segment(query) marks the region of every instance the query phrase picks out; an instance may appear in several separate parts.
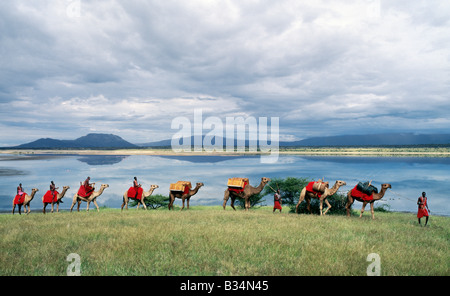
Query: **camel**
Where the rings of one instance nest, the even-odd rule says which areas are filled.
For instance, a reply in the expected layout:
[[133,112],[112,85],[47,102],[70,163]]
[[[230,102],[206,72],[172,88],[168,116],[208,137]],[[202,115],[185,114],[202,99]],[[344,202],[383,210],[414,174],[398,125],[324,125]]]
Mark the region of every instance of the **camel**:
[[[331,196],[336,193],[339,188],[346,185],[346,182],[344,181],[337,180],[333,186],[332,188],[325,188],[324,192],[320,197],[315,193],[310,192],[306,190],[306,187],[303,188],[300,194],[299,200],[296,206],[296,213],[298,213],[298,208],[301,203],[305,198],[307,203],[307,208],[310,213],[312,213],[310,206],[311,197],[312,198],[319,199],[320,203],[319,210],[320,208],[320,216],[325,215],[330,210],[331,206],[332,205],[328,202],[327,197]],[[324,200],[327,205],[327,209],[323,213],[323,204]]]
[[250,197],[261,192],[267,183],[268,183],[272,180],[270,178],[262,177],[261,182],[258,186],[259,187],[254,187],[249,184],[247,184],[244,188],[242,192],[239,192],[231,191],[227,188],[224,193],[224,200],[223,205],[224,211],[226,208],[226,204],[229,198],[231,197],[231,207],[235,210],[234,204],[236,197],[243,198],[245,201],[245,212],[246,210],[247,212],[250,207]]
[[151,186],[148,192],[144,191],[143,191],[140,199],[136,199],[134,198],[128,197],[128,190],[124,193],[123,198],[123,203],[121,207],[121,210],[123,210],[124,205],[127,211],[128,209],[128,203],[129,199],[132,199],[137,201],[138,203],[138,209],[140,204],[142,204],[145,210],[147,210],[147,208],[145,204],[144,199],[152,195],[153,191],[157,188],[159,188],[159,186],[157,185],[151,185]]
[[87,198],[79,196],[78,193],[75,194],[73,198],[72,204],[70,210],[72,213],[72,210],[75,204],[78,203],[77,207],[77,211],[79,211],[79,208],[82,201],[88,202],[87,203],[87,207],[86,211],[89,211],[89,206],[91,201],[93,201],[97,209],[97,212],[99,212],[99,207],[96,201],[96,198],[102,194],[105,188],[107,188],[110,186],[107,184],[102,184],[100,190],[98,191],[93,191],[91,195]]
[[42,197],[43,205],[43,212],[45,215],[46,211],[46,206],[49,204],[51,204],[51,213],[55,212],[54,211],[54,205],[56,202],[57,206],[56,211],[59,212],[59,204],[67,191],[67,190],[71,188],[68,186],[63,186],[63,189],[61,193],[57,194],[56,199],[57,200],[51,203],[48,203],[44,202],[44,196]]
[[200,187],[204,186],[204,184],[200,182],[201,183],[196,183],[196,187],[194,189],[190,189],[188,193],[174,191],[170,191],[169,196],[170,200],[169,203],[168,208],[173,210],[173,204],[176,198],[182,199],[182,207],[180,211],[184,209],[185,205],[185,200],[187,200],[187,209],[189,209],[189,202],[191,197],[197,193],[200,188]]
[[369,202],[371,211],[372,219],[374,219],[374,202],[381,199],[384,195],[386,191],[388,188],[392,188],[391,184],[386,183],[381,185],[381,189],[379,193],[373,193],[373,200],[367,201],[360,199],[362,198],[352,196],[352,190],[350,190],[347,194],[347,203],[345,207],[347,212],[347,216],[349,217],[351,216],[350,212],[350,208],[355,200],[356,200],[363,203],[362,210],[361,208],[360,218],[362,217],[365,207]]
[[[20,214],[21,216],[21,208],[23,204],[24,207],[24,213],[29,214],[30,212],[30,203],[37,191],[40,191],[36,188],[33,188],[31,194],[31,195],[24,193],[24,202],[21,204],[18,204],[19,215]],[[14,199],[16,198],[13,198],[13,205],[12,214],[16,213],[15,212],[16,203],[15,205],[14,203]],[[27,205],[28,207],[28,212],[27,209]]]

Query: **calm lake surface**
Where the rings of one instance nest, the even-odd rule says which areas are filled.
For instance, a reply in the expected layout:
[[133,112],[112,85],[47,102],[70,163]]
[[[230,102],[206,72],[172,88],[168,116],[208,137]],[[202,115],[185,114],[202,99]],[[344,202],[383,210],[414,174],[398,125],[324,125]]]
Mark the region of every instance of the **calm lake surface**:
[[[277,178],[294,177],[304,177],[316,180],[323,177],[332,184],[337,180],[347,181],[347,186],[342,187],[340,191],[345,193],[361,181],[373,180],[372,184],[379,188],[381,183],[390,183],[392,187],[380,202],[376,202],[376,207],[387,203],[391,210],[415,212],[417,209],[416,200],[423,190],[428,194],[431,214],[450,216],[450,195],[447,190],[450,183],[450,158],[416,157],[374,157],[334,156],[303,156],[281,155],[276,163],[270,164],[261,163],[259,156],[151,156],[143,155],[121,156],[73,155],[12,155],[2,154],[0,158],[0,211],[11,211],[17,185],[21,182],[24,189],[29,195],[32,188],[39,188],[38,192],[31,203],[31,212],[42,211],[42,197],[49,188],[50,181],[54,181],[61,190],[64,185],[71,186],[59,208],[70,209],[72,197],[78,190],[80,181],[84,181],[87,176],[91,176],[91,182],[95,182],[97,189],[103,182],[110,185],[97,200],[99,206],[106,206],[120,209],[123,194],[132,184],[134,175],[147,191],[152,183],[160,186],[154,193],[168,195],[169,185],[179,180],[191,181],[194,186],[196,182],[202,182],[206,185],[191,199],[191,205],[221,205],[228,178],[233,177],[249,177],[251,185],[256,186],[260,183],[261,177]],[[273,206],[273,196],[268,196],[265,204]],[[360,209],[362,204],[355,201],[354,208]],[[175,205],[181,205],[181,200],[176,200]],[[85,209],[86,203],[81,205]]]

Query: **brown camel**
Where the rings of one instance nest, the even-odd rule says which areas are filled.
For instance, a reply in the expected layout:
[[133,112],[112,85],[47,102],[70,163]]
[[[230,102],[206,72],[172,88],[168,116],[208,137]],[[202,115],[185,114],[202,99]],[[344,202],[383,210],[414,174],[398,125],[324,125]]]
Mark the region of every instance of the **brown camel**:
[[[298,213],[298,208],[301,203],[305,198],[307,203],[307,208],[310,213],[312,213],[310,206],[311,197],[312,198],[319,199],[320,203],[319,210],[320,208],[320,214],[321,216],[326,214],[330,209],[332,205],[328,202],[327,197],[331,196],[336,193],[339,188],[346,185],[346,182],[338,180],[335,183],[332,188],[325,188],[324,192],[320,197],[315,193],[310,192],[306,190],[306,187],[303,188],[300,194],[299,200],[296,206],[296,213]],[[324,200],[327,205],[327,209],[323,213],[323,204]]]
[[[18,209],[20,215],[21,213],[21,207],[24,206],[24,213],[29,214],[30,212],[30,203],[34,196],[38,190],[37,188],[33,188],[31,194],[31,195],[24,193],[24,201],[22,204],[18,204]],[[14,204],[14,199],[16,198],[13,198],[13,203],[12,214],[14,214],[15,210],[16,204]],[[27,205],[28,207],[28,212],[27,209]]]
[[45,215],[46,211],[46,206],[49,204],[51,204],[51,213],[55,212],[54,211],[54,206],[55,202],[57,204],[56,211],[59,212],[59,204],[61,200],[64,196],[68,189],[70,189],[70,187],[68,186],[63,186],[63,189],[61,193],[57,194],[56,199],[57,197],[56,201],[52,202],[53,203],[48,203],[44,202],[44,196],[42,197],[43,205],[43,212]]
[[77,192],[73,198],[72,204],[70,209],[71,213],[75,204],[78,203],[77,207],[77,211],[79,211],[80,205],[82,201],[88,202],[87,203],[87,207],[86,211],[89,211],[89,208],[90,202],[93,202],[97,209],[97,212],[99,212],[99,207],[96,201],[96,198],[102,194],[105,188],[107,188],[110,186],[107,184],[102,184],[100,190],[98,191],[93,191],[89,197],[87,198],[79,196]]
[[185,200],[187,200],[187,209],[189,209],[189,202],[191,197],[197,193],[200,188],[200,187],[204,186],[204,184],[200,182],[196,183],[196,187],[194,189],[190,189],[188,193],[181,192],[175,191],[170,191],[169,196],[170,200],[169,203],[168,208],[173,210],[173,204],[176,198],[182,199],[182,208],[179,210],[183,210],[185,206]]
[[139,206],[141,203],[146,211],[147,208],[144,202],[144,199],[152,195],[153,191],[157,188],[159,188],[159,186],[157,185],[151,185],[151,186],[148,192],[144,191],[143,191],[141,196],[140,199],[139,199],[128,197],[128,190],[124,193],[123,198],[123,203],[121,207],[121,210],[123,210],[124,205],[127,211],[128,209],[128,203],[129,199],[136,200],[138,203],[138,207],[136,208],[139,208]]
[[371,200],[364,200],[359,197],[352,196],[352,190],[350,190],[347,194],[347,203],[345,207],[347,212],[347,216],[349,217],[351,216],[350,212],[350,208],[355,200],[356,200],[363,203],[362,210],[361,208],[360,218],[362,217],[365,207],[369,202],[371,211],[372,219],[374,219],[374,202],[381,199],[384,195],[386,191],[388,188],[392,188],[391,184],[386,183],[381,185],[381,189],[379,193],[373,193],[373,199]]
[[236,197],[243,198],[245,201],[245,212],[246,210],[247,212],[250,207],[250,197],[261,192],[267,183],[269,183],[271,179],[270,178],[262,177],[261,179],[261,183],[256,187],[254,187],[249,184],[247,184],[244,188],[242,192],[237,192],[230,190],[227,188],[224,193],[224,200],[223,205],[224,211],[226,208],[226,204],[229,198],[231,197],[231,207],[235,210],[234,204]]

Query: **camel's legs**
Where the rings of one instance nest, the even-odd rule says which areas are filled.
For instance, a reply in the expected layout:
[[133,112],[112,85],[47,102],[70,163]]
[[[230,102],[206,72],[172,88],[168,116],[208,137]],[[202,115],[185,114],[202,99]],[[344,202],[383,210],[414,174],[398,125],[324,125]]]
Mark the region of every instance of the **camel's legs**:
[[367,202],[363,202],[362,209],[361,208],[360,218],[361,218],[365,209],[365,207],[367,204]]
[[96,199],[94,199],[93,202],[97,209],[97,212],[99,212],[99,207],[96,201]]
[[121,210],[123,210],[124,205],[125,207],[125,209],[128,210],[128,199],[124,194],[123,198],[123,202],[121,206]]
[[347,198],[348,196],[347,201],[345,208],[346,208],[347,216],[349,217],[351,216],[350,212],[350,208],[354,202],[354,200],[351,195],[349,191],[349,195],[348,193]]
[[77,201],[77,210],[79,213],[80,210],[81,200]]
[[372,202],[371,201],[370,206],[372,218],[373,220],[374,218],[374,203]]
[[171,191],[169,194],[169,197],[170,199],[168,207],[170,211],[172,209],[173,211],[173,205],[175,198],[173,194],[172,193]]
[[310,214],[312,214],[311,205],[311,199],[308,197],[305,199],[307,204],[307,209]]
[[224,198],[223,207],[225,211],[227,201],[228,201],[230,195],[229,190],[225,190],[224,194]]
[[187,198],[187,209],[189,209],[189,204],[190,198]]
[[236,210],[234,206],[235,198],[234,196],[231,196],[231,201],[230,205],[233,209],[233,210],[237,211]]
[[52,201],[51,206],[51,213],[55,212],[54,211],[54,204]]
[[298,208],[305,198],[305,193],[303,190],[300,195],[299,200],[296,206],[296,211],[294,212],[298,213]]
[[43,208],[43,214],[46,214],[46,209],[47,203],[44,203]]
[[323,214],[323,215],[327,215],[325,214],[330,210],[331,206],[331,205],[327,199],[324,199],[325,203],[327,204],[327,208]]
[[185,197],[182,197],[182,209],[181,207],[180,211],[184,209],[185,205]]
[[13,203],[12,214],[14,214],[16,205]]

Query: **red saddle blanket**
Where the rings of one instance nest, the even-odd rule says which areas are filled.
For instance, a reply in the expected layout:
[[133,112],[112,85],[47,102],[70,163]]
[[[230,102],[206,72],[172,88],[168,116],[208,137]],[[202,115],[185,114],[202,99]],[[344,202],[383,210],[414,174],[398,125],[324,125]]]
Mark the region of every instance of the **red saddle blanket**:
[[25,197],[26,193],[21,194],[23,195],[16,195],[14,199],[14,204],[17,205],[22,205],[24,202]]
[[357,186],[356,186],[352,189],[351,196],[355,198],[359,198],[363,200],[364,201],[369,201],[373,200],[373,194],[370,195],[370,196],[362,192],[357,189]]
[[248,182],[244,181],[244,183],[243,187],[236,187],[228,186],[228,190],[231,191],[238,193],[242,193],[247,185],[248,185]]
[[49,203],[56,202],[57,200],[57,195],[60,194],[56,191],[54,192],[55,194],[54,198],[50,190],[48,190],[44,196],[43,199],[43,203]]
[[143,188],[142,187],[138,187],[136,193],[136,188],[134,187],[130,187],[127,194],[128,198],[135,198],[139,200],[142,198],[143,190]]
[[313,186],[315,182],[316,181],[311,181],[313,182],[309,182],[306,187],[306,191],[316,194],[319,198],[321,197],[322,193],[314,190],[313,187]]
[[87,188],[83,185],[81,185],[79,189],[77,194],[79,195],[77,196],[84,197],[89,197],[92,193],[94,189],[93,187],[89,186]]

